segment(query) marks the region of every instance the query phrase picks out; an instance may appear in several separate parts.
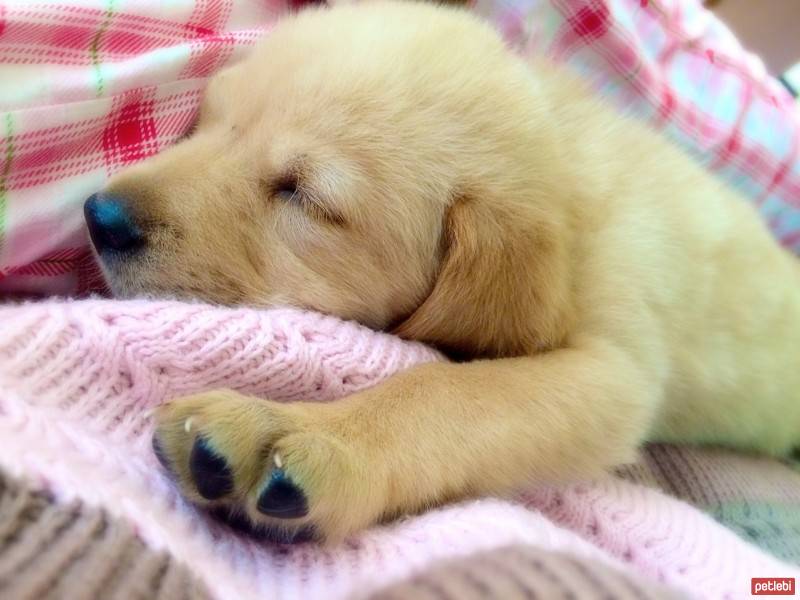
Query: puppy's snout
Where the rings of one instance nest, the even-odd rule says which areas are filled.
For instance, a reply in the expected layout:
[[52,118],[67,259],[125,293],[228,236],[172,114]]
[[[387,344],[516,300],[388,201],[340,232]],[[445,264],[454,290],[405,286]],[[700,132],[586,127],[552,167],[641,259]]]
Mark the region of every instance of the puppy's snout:
[[84,213],[91,239],[98,253],[110,250],[126,253],[135,251],[144,245],[145,239],[142,229],[137,225],[132,215],[127,202],[121,197],[97,192],[88,198],[84,206]]

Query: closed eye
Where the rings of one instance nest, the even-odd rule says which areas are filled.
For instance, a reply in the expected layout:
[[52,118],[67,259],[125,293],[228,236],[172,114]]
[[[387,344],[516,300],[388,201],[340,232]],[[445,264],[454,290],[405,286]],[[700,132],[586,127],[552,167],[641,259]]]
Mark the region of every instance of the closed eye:
[[330,203],[325,201],[308,188],[303,186],[295,175],[291,174],[275,180],[269,187],[268,194],[279,201],[296,205],[300,207],[312,216],[317,219],[331,225],[342,226],[347,225],[343,215],[329,207]]
[[276,181],[272,187],[272,194],[280,200],[289,202],[299,200],[300,191],[299,190],[299,183],[296,177],[292,176],[286,176]]

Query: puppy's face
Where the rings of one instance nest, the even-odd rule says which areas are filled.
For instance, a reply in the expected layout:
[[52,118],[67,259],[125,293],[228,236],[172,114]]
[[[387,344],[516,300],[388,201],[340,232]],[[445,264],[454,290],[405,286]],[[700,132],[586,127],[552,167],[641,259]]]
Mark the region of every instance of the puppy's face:
[[504,144],[514,145],[496,125],[504,88],[521,75],[495,35],[468,16],[424,6],[374,3],[366,6],[310,11],[282,22],[246,60],[218,75],[208,85],[194,132],[172,148],[119,174],[85,206],[90,231],[111,287],[118,297],[141,295],[197,298],[218,303],[262,306],[284,304],[310,308],[381,328],[412,313],[430,293],[440,268],[446,218],[453,201],[493,178],[486,165],[503,165]]

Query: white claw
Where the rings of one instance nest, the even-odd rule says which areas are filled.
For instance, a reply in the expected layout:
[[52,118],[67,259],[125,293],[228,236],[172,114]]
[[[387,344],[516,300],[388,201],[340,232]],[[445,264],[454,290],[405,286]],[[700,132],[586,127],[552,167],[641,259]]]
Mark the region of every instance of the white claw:
[[187,418],[184,424],[184,429],[186,433],[190,433],[191,431],[192,425],[192,421],[193,417],[188,417],[190,418]]
[[282,469],[283,465],[283,463],[282,459],[279,454],[276,451],[273,455],[273,460],[275,465],[278,469]]

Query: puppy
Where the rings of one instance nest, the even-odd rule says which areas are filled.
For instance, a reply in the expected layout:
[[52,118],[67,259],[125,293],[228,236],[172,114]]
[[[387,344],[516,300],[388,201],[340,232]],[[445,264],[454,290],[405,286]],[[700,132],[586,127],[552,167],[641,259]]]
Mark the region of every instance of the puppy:
[[222,390],[175,400],[157,411],[156,451],[191,501],[239,512],[256,525],[293,537],[301,533],[332,542],[382,519],[462,497],[507,493],[538,482],[593,476],[632,458],[643,440],[722,444],[783,456],[800,440],[800,267],[797,260],[779,248],[748,203],[642,124],[615,114],[562,72],[547,64],[525,62],[511,54],[491,28],[465,12],[438,6],[381,2],[308,11],[283,20],[250,57],[213,78],[208,87],[194,134],[166,151],[121,173],[85,204],[89,231],[116,296],[157,295],[255,306],[292,305],[320,311],[437,346],[462,361],[415,367],[369,390],[330,404],[272,402]]

